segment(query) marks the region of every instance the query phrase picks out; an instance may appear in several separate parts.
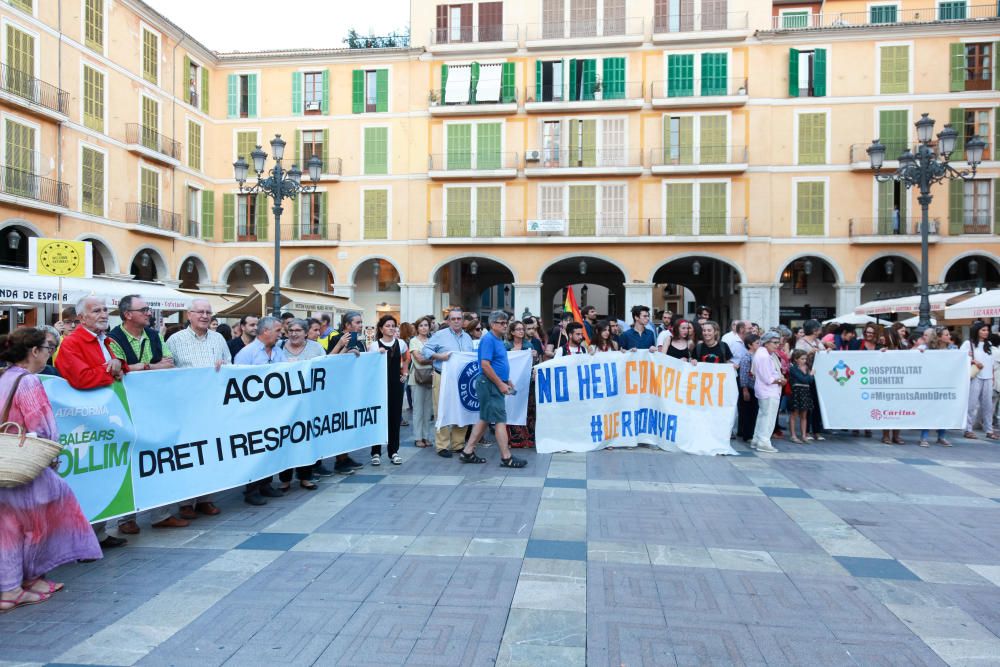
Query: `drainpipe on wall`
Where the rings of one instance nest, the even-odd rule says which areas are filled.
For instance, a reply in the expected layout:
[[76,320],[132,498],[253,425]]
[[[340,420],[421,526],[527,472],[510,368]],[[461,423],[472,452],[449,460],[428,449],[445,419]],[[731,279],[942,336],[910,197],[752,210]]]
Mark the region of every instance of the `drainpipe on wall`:
[[[172,100],[172,112],[171,128],[172,135],[176,133],[176,59],[176,52],[178,48],[186,39],[188,35],[184,34],[180,40],[176,42],[173,49],[171,66],[172,70],[171,92]],[[171,171],[172,175],[172,181],[171,204],[172,211],[176,213],[176,195],[177,185],[176,181],[177,177],[176,167],[172,167]],[[182,215],[180,220],[181,230],[185,228],[187,221]],[[176,243],[176,238],[171,238],[171,249],[175,251]],[[173,277],[167,277],[168,281]]]
[[[58,41],[57,60],[57,85],[59,90],[62,90],[62,82],[61,78],[62,70],[62,54],[63,36],[61,20],[62,14],[62,0],[59,1],[57,13]],[[57,182],[61,183],[63,175],[62,152],[62,122],[57,124]],[[60,212],[56,214],[57,218],[57,231],[61,231],[62,213]]]

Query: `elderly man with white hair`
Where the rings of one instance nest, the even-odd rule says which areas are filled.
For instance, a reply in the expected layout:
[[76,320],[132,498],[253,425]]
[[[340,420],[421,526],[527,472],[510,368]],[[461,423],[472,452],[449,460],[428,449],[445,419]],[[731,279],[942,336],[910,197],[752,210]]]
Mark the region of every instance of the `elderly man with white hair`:
[[[76,311],[80,321],[79,325],[63,339],[55,365],[60,374],[74,389],[87,390],[107,386],[119,381],[128,370],[128,366],[111,351],[107,334],[109,327],[109,310],[104,298],[89,295],[78,302]],[[102,549],[121,547],[127,543],[127,539],[106,535],[104,521],[93,525]]]

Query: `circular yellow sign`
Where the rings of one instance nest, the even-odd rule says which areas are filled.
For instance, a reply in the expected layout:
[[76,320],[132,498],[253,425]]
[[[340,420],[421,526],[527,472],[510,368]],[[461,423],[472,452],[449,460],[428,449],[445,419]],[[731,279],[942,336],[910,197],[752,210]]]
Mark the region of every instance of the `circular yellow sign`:
[[84,261],[82,256],[73,245],[59,241],[53,241],[45,245],[39,252],[39,263],[50,275],[61,276],[67,276],[75,273]]

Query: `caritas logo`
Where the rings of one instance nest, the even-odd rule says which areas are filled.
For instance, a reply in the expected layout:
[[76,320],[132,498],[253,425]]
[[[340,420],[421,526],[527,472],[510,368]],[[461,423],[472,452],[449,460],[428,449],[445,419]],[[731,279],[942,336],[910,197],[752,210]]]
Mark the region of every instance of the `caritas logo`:
[[883,411],[877,408],[871,410],[870,413],[871,418],[876,421],[887,420],[894,420],[903,417],[909,417],[916,416],[917,412],[910,410],[889,410]]
[[881,421],[883,418],[883,412],[878,409],[872,409],[870,413],[871,418],[876,421]]

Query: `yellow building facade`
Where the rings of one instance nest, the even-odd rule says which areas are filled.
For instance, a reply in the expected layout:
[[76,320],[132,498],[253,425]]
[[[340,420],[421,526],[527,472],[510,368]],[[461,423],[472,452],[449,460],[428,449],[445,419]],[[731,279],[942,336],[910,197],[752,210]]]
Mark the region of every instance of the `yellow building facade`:
[[[391,310],[410,320],[457,302],[473,310],[500,307],[550,316],[571,284],[603,313],[622,317],[634,303],[691,314],[695,304],[711,304],[720,320],[742,317],[767,324],[844,313],[881,293],[912,288],[919,276],[920,210],[915,193],[874,179],[864,149],[878,136],[891,159],[916,141],[912,123],[924,113],[959,130],[960,144],[978,134],[991,144],[974,180],[936,185],[931,210],[930,282],[1000,281],[1000,166],[993,156],[1000,102],[996,55],[1000,34],[996,6],[961,0],[832,0],[794,3],[747,0],[574,0],[411,2],[409,47],[215,53],[138,0],[10,0],[2,4],[0,259],[6,276],[26,265],[27,236],[91,240],[95,274],[150,281],[208,294],[243,294],[274,279],[273,239],[281,239],[281,285],[343,296],[364,307],[366,320]],[[278,134],[287,142],[283,166],[300,165],[315,153],[324,163],[316,191],[285,204],[278,227],[269,201],[240,195],[231,163]]]

